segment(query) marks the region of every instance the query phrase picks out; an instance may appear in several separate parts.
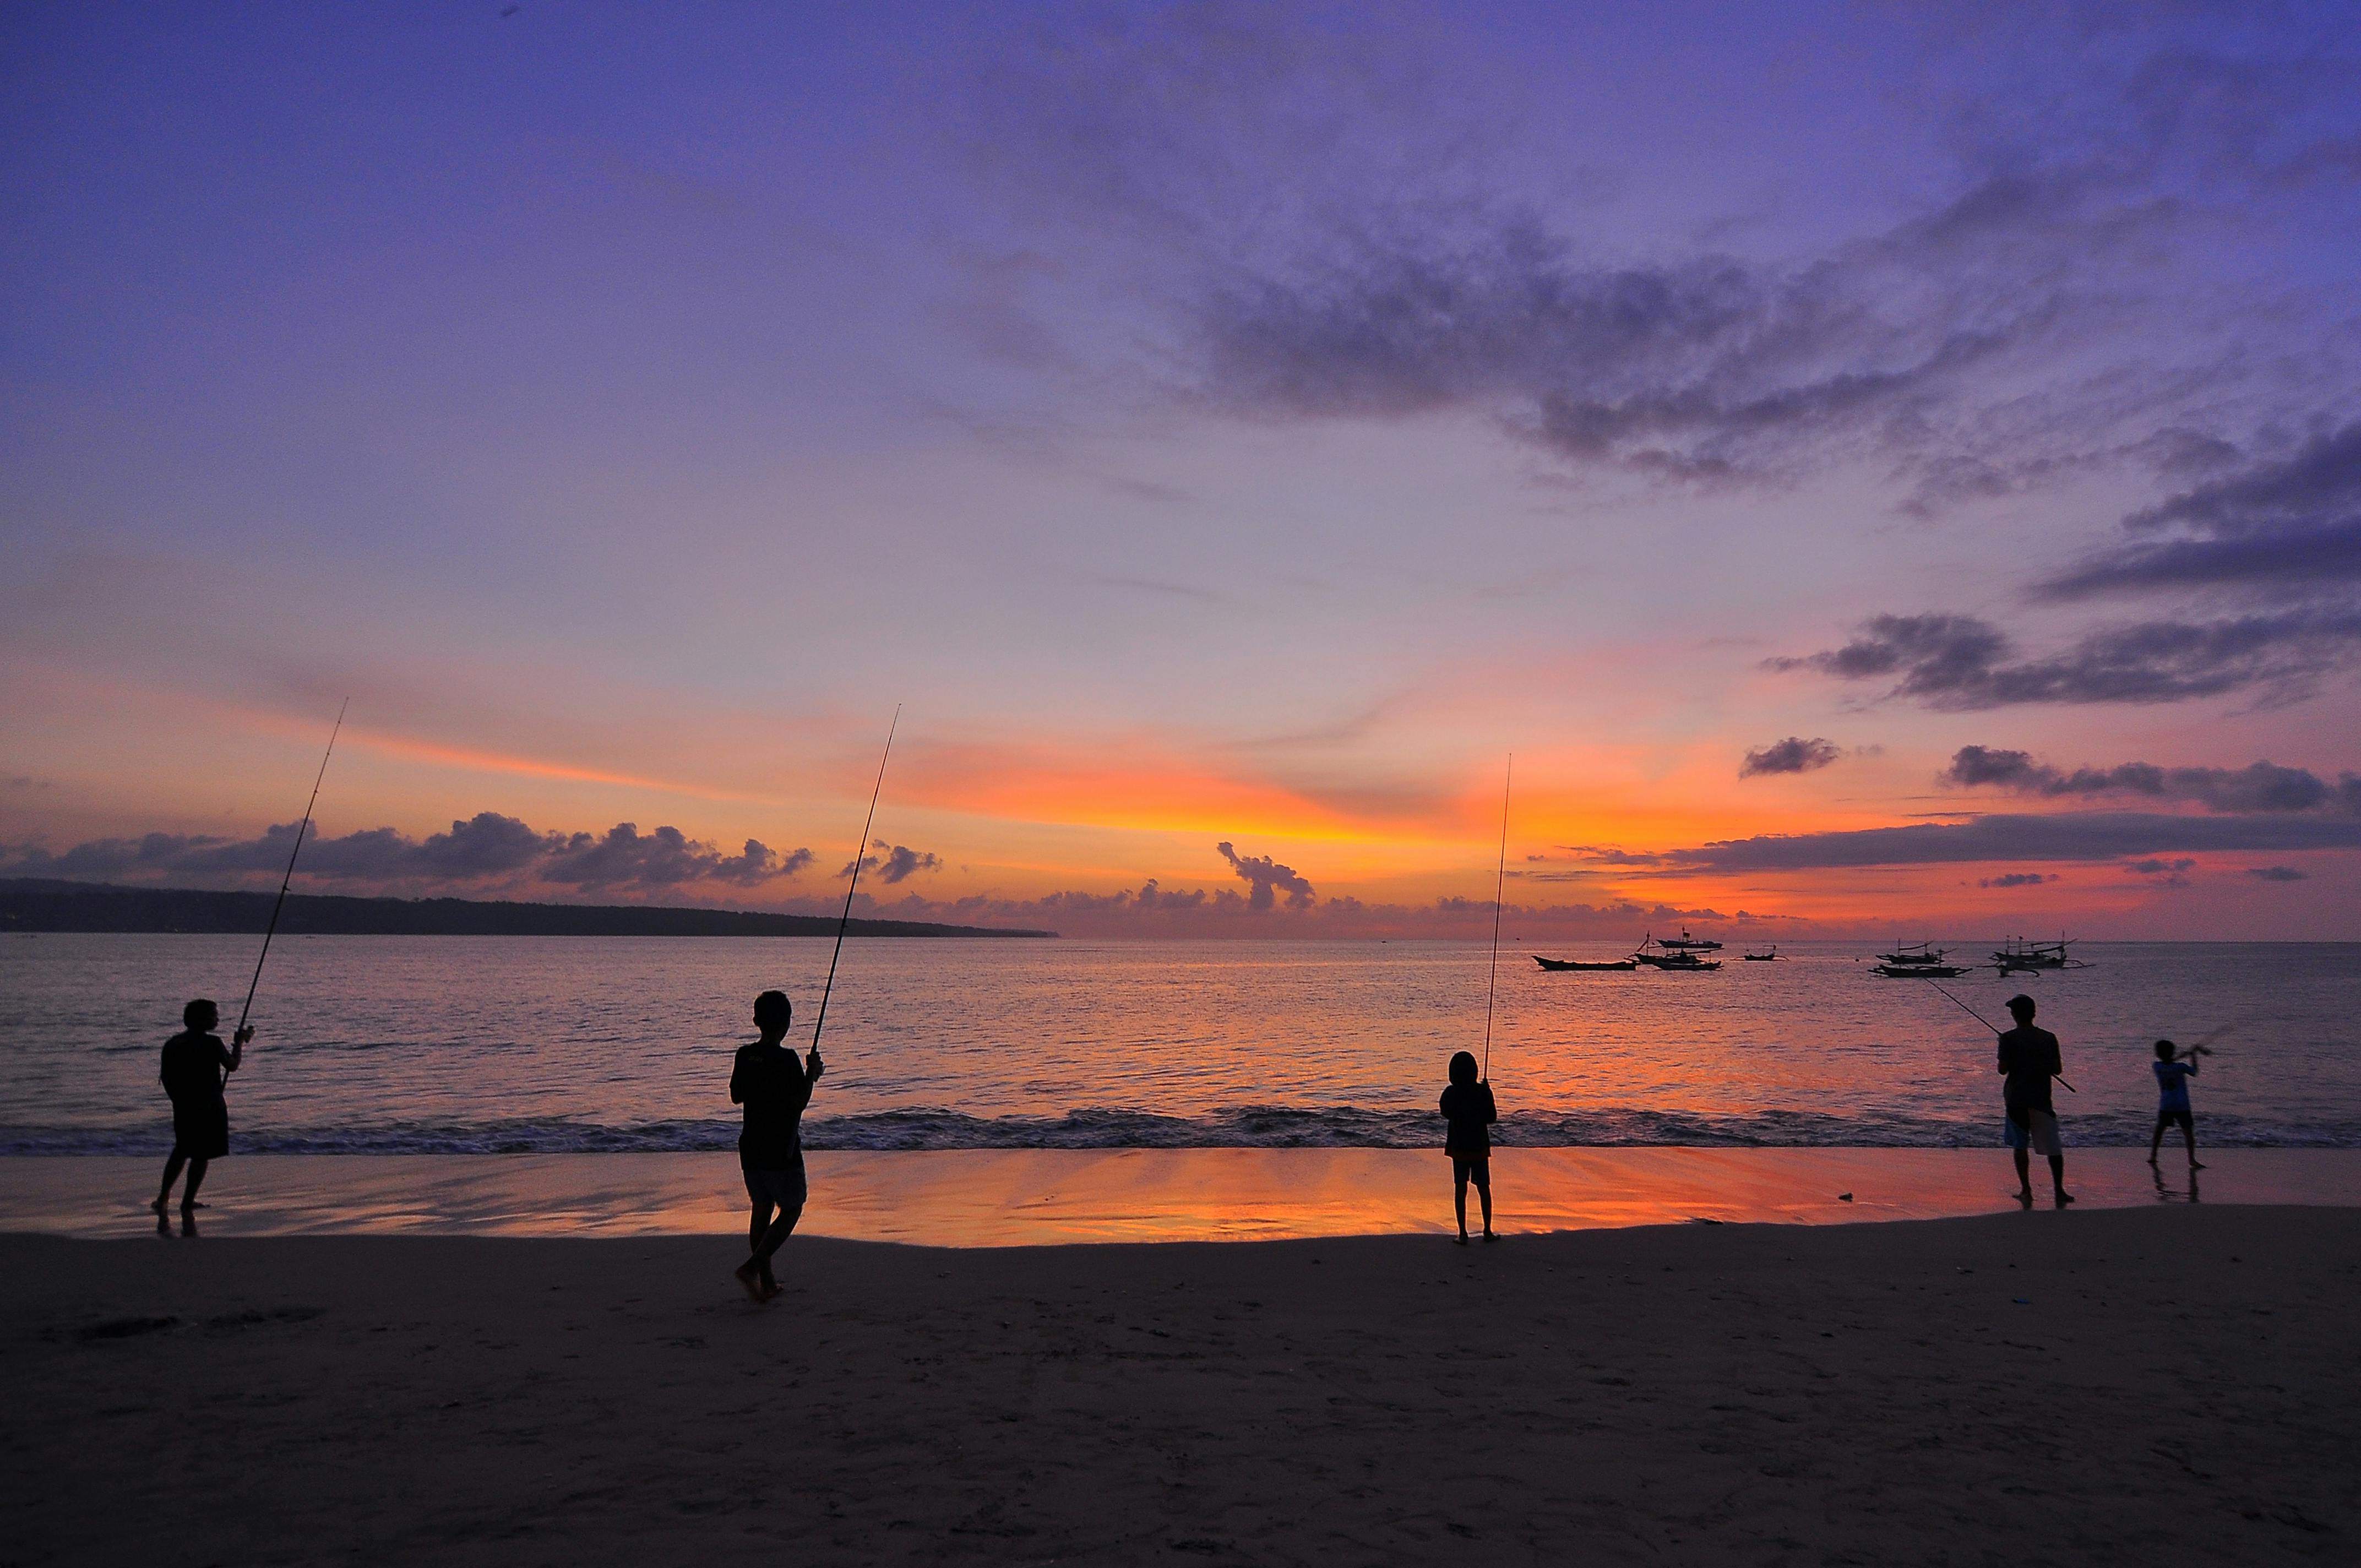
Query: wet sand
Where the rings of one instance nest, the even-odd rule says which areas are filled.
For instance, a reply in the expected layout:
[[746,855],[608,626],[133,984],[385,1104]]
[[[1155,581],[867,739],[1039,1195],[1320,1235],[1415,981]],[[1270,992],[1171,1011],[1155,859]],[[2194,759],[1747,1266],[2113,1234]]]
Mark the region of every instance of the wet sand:
[[6,1559],[27,1563],[884,1562],[2092,1563],[2351,1561],[2361,1532],[2361,1359],[2351,1354],[2361,1210],[2207,1205],[1831,1226],[1704,1224],[1523,1236],[1463,1250],[1432,1235],[1212,1245],[927,1248],[798,1238],[785,1255],[788,1293],[765,1308],[735,1294],[723,1237],[539,1240],[390,1235],[97,1242],[0,1237]]
[[[815,1153],[808,1157],[814,1200],[804,1227],[811,1234],[936,1245],[1051,1245],[1079,1242],[1291,1239],[1352,1234],[1439,1234],[1451,1229],[1448,1163],[1431,1150],[1192,1148]],[[238,1157],[217,1163],[206,1187],[208,1227],[217,1236],[356,1233],[545,1236],[734,1234],[743,1225],[743,1191],[730,1154]],[[1521,1233],[1697,1221],[1829,1223],[2013,1212],[2014,1179],[2004,1150],[1564,1147],[1501,1150],[1495,1159],[1501,1228]],[[2361,1206],[2361,1151],[2328,1149],[2212,1150],[2199,1188],[2176,1157],[2151,1169],[2138,1149],[2073,1150],[2070,1184],[2087,1209],[2191,1201]],[[161,1154],[153,1159],[82,1157],[0,1159],[0,1229],[101,1239],[144,1231]]]

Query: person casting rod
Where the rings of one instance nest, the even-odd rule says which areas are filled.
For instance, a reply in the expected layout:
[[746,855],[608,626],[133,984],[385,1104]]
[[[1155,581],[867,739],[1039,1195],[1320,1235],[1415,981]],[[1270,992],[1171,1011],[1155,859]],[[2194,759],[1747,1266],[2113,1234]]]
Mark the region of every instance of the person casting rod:
[[[1998,1030],[1978,1012],[1946,989],[1928,979],[1926,983],[1960,1007],[1997,1036],[2004,1033]],[[2052,1074],[2058,1082],[2068,1089],[2070,1092],[2080,1092],[2070,1082],[2059,1074]]]

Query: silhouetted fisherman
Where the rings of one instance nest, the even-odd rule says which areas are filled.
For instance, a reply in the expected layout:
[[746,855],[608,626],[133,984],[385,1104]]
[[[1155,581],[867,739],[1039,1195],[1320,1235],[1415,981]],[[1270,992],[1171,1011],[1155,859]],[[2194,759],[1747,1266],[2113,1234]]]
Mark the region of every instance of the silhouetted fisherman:
[[781,1045],[793,1015],[788,997],[778,991],[765,991],[756,999],[752,1016],[762,1038],[737,1050],[730,1088],[730,1100],[743,1106],[743,1124],[739,1144],[742,1174],[752,1204],[749,1258],[734,1274],[752,1299],[764,1302],[780,1292],[770,1261],[798,1222],[807,1193],[800,1140],[800,1118],[824,1069],[816,1044],[807,1062]]
[[220,1023],[216,1003],[202,998],[190,1001],[183,1010],[184,1030],[166,1042],[161,1054],[160,1080],[173,1107],[174,1145],[166,1166],[159,1192],[150,1207],[160,1217],[166,1215],[173,1186],[186,1165],[187,1176],[181,1204],[184,1218],[198,1206],[197,1195],[212,1159],[227,1154],[227,1113],[224,1089],[226,1074],[239,1069],[244,1047],[255,1033],[250,1026],[239,1028],[228,1047],[212,1032]]
[[2021,993],[2006,1003],[2017,1026],[1997,1036],[1997,1070],[2004,1076],[2004,1091],[2007,1140],[2020,1182],[2019,1201],[2029,1205],[2033,1201],[2028,1151],[2043,1153],[2048,1159],[2056,1204],[2063,1206],[2075,1201],[2063,1188],[2064,1156],[2052,1099],[2051,1080],[2063,1071],[2059,1043],[2053,1034],[2032,1025],[2037,1008],[2034,999]]
[[1450,1083],[1441,1096],[1440,1110],[1447,1124],[1446,1153],[1452,1158],[1455,1184],[1455,1205],[1460,1245],[1469,1241],[1466,1226],[1466,1191],[1472,1179],[1479,1192],[1485,1241],[1498,1239],[1492,1228],[1493,1206],[1488,1176],[1489,1124],[1497,1121],[1497,1108],[1488,1084],[1478,1080],[1478,1064],[1473,1053],[1462,1051],[1453,1055],[1448,1067]]

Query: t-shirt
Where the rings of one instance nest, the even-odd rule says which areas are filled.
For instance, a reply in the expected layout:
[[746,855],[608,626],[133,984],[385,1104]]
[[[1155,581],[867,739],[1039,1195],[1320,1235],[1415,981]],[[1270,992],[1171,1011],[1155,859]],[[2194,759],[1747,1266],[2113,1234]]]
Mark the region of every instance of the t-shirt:
[[2024,1025],[2000,1035],[1998,1041],[1998,1069],[2004,1075],[2004,1102],[2012,1115],[2024,1111],[2053,1111],[2050,1080],[2063,1069],[2059,1041],[2052,1033],[2031,1025]]
[[801,1165],[799,1121],[811,1097],[811,1086],[803,1063],[795,1052],[777,1045],[756,1041],[738,1049],[730,1082],[730,1099],[743,1106],[743,1122],[739,1145],[742,1168],[750,1169],[785,1169]]
[[2154,1071],[2161,1091],[2160,1111],[2184,1111],[2191,1109],[2187,1081],[2197,1070],[2191,1062],[2174,1060],[2159,1060],[2154,1063]]
[[1488,1124],[1497,1121],[1496,1104],[1488,1085],[1480,1083],[1450,1085],[1442,1093],[1439,1110],[1447,1122],[1446,1152],[1458,1158],[1481,1159],[1488,1157],[1489,1147]]
[[159,1077],[170,1099],[178,1107],[198,1108],[224,1102],[224,1080],[229,1065],[229,1052],[218,1036],[192,1030],[172,1036],[163,1047]]

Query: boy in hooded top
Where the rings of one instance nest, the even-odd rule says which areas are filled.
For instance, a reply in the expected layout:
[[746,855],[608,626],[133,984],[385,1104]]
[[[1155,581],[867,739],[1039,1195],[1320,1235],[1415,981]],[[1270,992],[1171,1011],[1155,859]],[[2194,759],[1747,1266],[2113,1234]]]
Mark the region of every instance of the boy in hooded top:
[[1472,1052],[1460,1051],[1449,1060],[1449,1084],[1441,1096],[1440,1110],[1447,1124],[1446,1153],[1452,1158],[1455,1180],[1455,1206],[1458,1230],[1457,1242],[1464,1246],[1469,1239],[1466,1225],[1466,1190],[1471,1179],[1479,1191],[1483,1224],[1482,1236],[1487,1243],[1498,1239],[1492,1226],[1493,1206],[1488,1177],[1489,1124],[1497,1121],[1497,1109],[1489,1085],[1478,1079],[1479,1067]]
[[198,1206],[197,1194],[213,1159],[227,1154],[226,1075],[239,1069],[243,1048],[255,1033],[250,1025],[239,1028],[228,1047],[212,1032],[220,1023],[216,1003],[202,998],[190,1001],[183,1010],[184,1031],[167,1041],[162,1051],[159,1077],[173,1108],[174,1142],[159,1193],[149,1207],[162,1219],[167,1212],[172,1190],[185,1165],[188,1175],[181,1206],[185,1220]]
[[783,992],[766,991],[756,999],[752,1016],[762,1037],[738,1049],[730,1085],[730,1100],[743,1107],[743,1124],[739,1144],[742,1174],[752,1204],[749,1259],[735,1271],[735,1277],[753,1300],[766,1302],[780,1292],[771,1260],[798,1222],[807,1193],[800,1139],[800,1118],[825,1068],[815,1047],[806,1061],[781,1044],[792,1019],[791,1004]]

